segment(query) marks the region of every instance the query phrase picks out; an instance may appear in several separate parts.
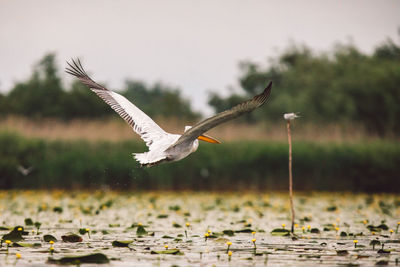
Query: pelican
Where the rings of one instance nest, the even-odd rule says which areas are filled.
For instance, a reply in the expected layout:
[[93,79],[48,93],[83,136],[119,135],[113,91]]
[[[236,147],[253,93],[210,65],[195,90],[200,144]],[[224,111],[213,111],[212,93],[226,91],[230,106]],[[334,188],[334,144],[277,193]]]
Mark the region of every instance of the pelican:
[[149,167],[154,166],[163,162],[169,162],[178,161],[186,157],[197,150],[200,140],[216,144],[221,143],[214,138],[203,133],[218,125],[252,111],[261,106],[266,102],[270,95],[272,86],[272,82],[270,82],[263,92],[249,100],[237,105],[230,109],[217,114],[200,122],[193,126],[186,126],[182,135],[169,133],[165,131],[148,116],[123,96],[104,87],[90,78],[84,69],[79,59],[67,63],[69,67],[66,68],[66,72],[78,78],[83,84],[87,86],[102,99],[127,122],[146,144],[148,151],[143,153],[133,153],[133,157],[143,166]]

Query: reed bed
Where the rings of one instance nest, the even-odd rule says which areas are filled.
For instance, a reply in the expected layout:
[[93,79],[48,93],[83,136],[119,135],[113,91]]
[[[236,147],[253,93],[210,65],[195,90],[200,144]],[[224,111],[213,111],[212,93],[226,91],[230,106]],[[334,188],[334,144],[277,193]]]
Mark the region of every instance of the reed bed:
[[[132,133],[132,129],[121,119],[115,117],[107,119],[87,120],[81,119],[66,121],[51,119],[33,120],[21,117],[10,116],[0,120],[0,131],[14,132],[25,137],[29,137],[40,138],[48,140],[79,140],[102,141],[110,141],[112,142],[130,140],[141,140],[138,136]],[[336,124],[320,125],[308,123],[304,123],[300,120],[293,124],[294,139],[300,141],[327,142],[346,142],[375,141],[383,138],[378,136],[369,134],[361,127],[351,124]],[[220,126],[208,132],[223,142],[243,140],[264,141],[286,141],[285,123],[282,119],[282,123],[264,123],[252,124],[232,122]],[[182,121],[176,118],[169,119],[161,118],[156,118],[155,121],[168,132],[182,134],[185,125],[193,125],[195,122]],[[385,139],[396,139],[396,137],[387,136]]]

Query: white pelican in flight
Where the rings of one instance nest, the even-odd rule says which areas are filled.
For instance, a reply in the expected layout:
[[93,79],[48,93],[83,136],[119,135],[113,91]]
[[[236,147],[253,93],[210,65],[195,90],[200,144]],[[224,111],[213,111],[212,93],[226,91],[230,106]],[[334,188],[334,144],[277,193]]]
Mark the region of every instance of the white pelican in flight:
[[193,126],[186,126],[183,135],[167,133],[148,116],[123,96],[100,85],[91,79],[84,70],[79,59],[76,61],[72,59],[72,63],[67,63],[70,68],[66,68],[66,72],[78,78],[81,82],[87,86],[102,99],[123,118],[144,141],[150,151],[142,153],[133,153],[134,158],[143,166],[153,166],[163,162],[169,162],[181,160],[197,150],[199,144],[198,139],[212,143],[221,143],[217,140],[204,134],[204,133],[218,125],[252,111],[265,103],[269,97],[271,92],[272,82],[270,82],[263,92],[249,100],[237,105],[230,109],[215,115],[200,122]]

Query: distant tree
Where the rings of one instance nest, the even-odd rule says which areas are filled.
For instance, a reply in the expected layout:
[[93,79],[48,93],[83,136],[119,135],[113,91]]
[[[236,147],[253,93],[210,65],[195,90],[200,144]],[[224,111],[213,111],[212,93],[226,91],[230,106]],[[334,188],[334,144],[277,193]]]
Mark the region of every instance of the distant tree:
[[378,47],[372,55],[364,54],[352,45],[338,45],[332,53],[315,55],[307,47],[291,47],[277,58],[273,59],[268,67],[263,67],[251,62],[245,62],[240,65],[241,72],[240,83],[244,91],[243,95],[234,94],[224,98],[212,93],[208,101],[216,112],[252,96],[260,92],[269,80],[273,80],[273,90],[268,108],[261,109],[252,114],[251,120],[263,121],[268,120],[280,120],[283,113],[291,111],[299,111],[303,115],[303,120],[321,124],[328,123],[356,123],[362,125],[371,132],[383,135],[389,133],[400,134],[400,105],[397,105],[400,101],[400,47],[390,40]]
[[110,116],[115,113],[110,112],[110,107],[96,95],[78,80],[74,80],[72,84],[70,89],[67,93],[62,103],[62,107],[64,108],[63,117],[67,119],[78,118],[98,118]]
[[65,94],[63,90],[60,78],[57,75],[57,70],[55,62],[55,54],[47,54],[34,68],[33,73],[28,81],[17,83],[7,96],[7,100],[8,112],[11,113],[35,118],[59,116],[63,110],[61,104]]
[[[32,76],[26,81],[17,83],[7,95],[0,95],[0,111],[4,111],[3,115],[14,114],[38,119],[51,117],[52,118],[68,119],[79,118],[97,118],[111,116],[117,116],[115,113],[110,111],[110,107],[100,99],[84,85],[75,79],[69,90],[65,89],[62,85],[55,60],[55,54],[48,54],[34,67]],[[200,115],[192,110],[189,101],[183,98],[178,88],[171,88],[160,83],[150,87],[141,82],[130,80],[126,84],[126,89],[118,92],[125,96],[151,116],[174,117],[178,117],[188,120],[192,120],[200,117]]]

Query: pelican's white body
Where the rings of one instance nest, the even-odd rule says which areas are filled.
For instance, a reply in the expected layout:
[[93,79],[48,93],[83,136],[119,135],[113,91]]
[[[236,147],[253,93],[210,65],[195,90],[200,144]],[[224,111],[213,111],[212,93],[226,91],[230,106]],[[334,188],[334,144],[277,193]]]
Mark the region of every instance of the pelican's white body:
[[[198,140],[195,140],[191,143],[187,145],[180,145],[175,147],[171,147],[182,135],[166,133],[162,138],[154,141],[149,147],[149,151],[142,153],[133,153],[134,157],[140,164],[145,165],[150,165],[164,161],[178,161],[186,157],[197,150],[199,144]],[[191,128],[190,126],[186,126],[185,131]]]
[[177,161],[182,159],[186,157],[197,150],[199,143],[196,139],[191,145],[187,146],[179,146],[171,149],[167,149],[172,145],[179,139],[181,135],[172,134],[168,134],[168,137],[164,138],[159,142],[155,143],[154,149],[150,148],[148,152],[140,153],[133,153],[134,158],[142,165],[154,164],[163,161]]

